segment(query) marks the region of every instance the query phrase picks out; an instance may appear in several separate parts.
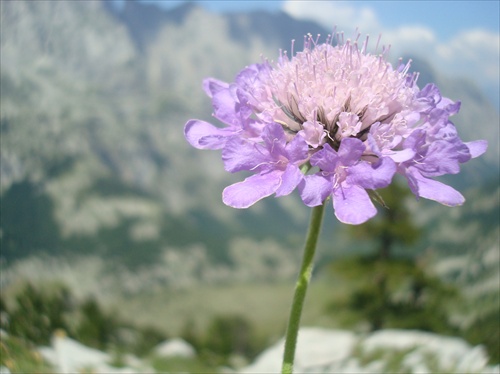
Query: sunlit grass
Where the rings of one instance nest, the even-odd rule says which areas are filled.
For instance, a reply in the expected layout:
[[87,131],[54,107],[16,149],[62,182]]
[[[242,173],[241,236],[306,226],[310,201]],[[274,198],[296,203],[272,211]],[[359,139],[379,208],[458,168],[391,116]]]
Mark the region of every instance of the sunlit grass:
[[209,364],[205,360],[201,360],[196,358],[191,358],[173,357],[167,358],[154,356],[149,359],[153,368],[155,369],[157,373],[217,373],[218,371],[217,366]]
[[[239,315],[249,320],[255,328],[257,336],[265,336],[272,340],[277,340],[283,336],[293,291],[293,282],[282,282],[278,283],[255,283],[216,285],[203,285],[183,290],[167,290],[141,294],[120,300],[118,304],[119,309],[125,318],[137,323],[151,323],[172,337],[181,334],[187,323],[194,324],[199,332],[204,331],[213,317],[221,315]],[[339,297],[343,292],[318,279],[318,281],[313,281],[303,315],[302,326],[336,327],[335,320],[325,312],[327,306],[335,296]]]
[[54,370],[45,362],[40,354],[34,348],[30,343],[16,337],[2,336],[0,347],[0,365],[6,367],[13,373],[54,373]]

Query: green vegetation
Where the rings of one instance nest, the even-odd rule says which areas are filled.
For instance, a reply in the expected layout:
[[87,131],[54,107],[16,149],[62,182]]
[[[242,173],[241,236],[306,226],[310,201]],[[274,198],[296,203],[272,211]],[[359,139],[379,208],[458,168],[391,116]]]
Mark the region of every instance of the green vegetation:
[[[499,341],[500,331],[498,297],[482,297],[481,304],[488,307],[482,312],[475,303],[480,299],[480,295],[467,296],[459,283],[448,277],[438,276],[433,270],[433,263],[436,259],[436,253],[427,252],[421,255],[414,250],[422,239],[427,240],[424,229],[416,226],[407,204],[409,191],[396,183],[380,192],[376,198],[381,201],[383,206],[376,218],[361,226],[349,228],[353,245],[365,241],[373,247],[371,252],[342,257],[335,260],[326,268],[332,283],[339,284],[348,291],[333,298],[326,310],[343,326],[350,328],[367,328],[372,331],[384,328],[415,329],[447,335],[460,336],[475,345],[480,344],[485,346],[489,354],[491,363],[499,363]],[[472,311],[473,318],[466,323],[457,323],[457,310],[467,310]],[[465,229],[469,215],[463,213],[457,217]],[[493,276],[494,271],[482,262],[483,274]],[[496,302],[497,307],[491,307],[489,298]],[[498,222],[498,216],[493,221]],[[463,272],[460,277],[465,278]]]
[[152,366],[156,371],[158,373],[200,373],[213,374],[219,372],[219,367],[215,365],[208,363],[205,359],[195,358],[188,358],[176,357],[168,358],[153,356],[150,359]]
[[12,336],[2,337],[0,345],[0,366],[5,366],[13,373],[45,373],[50,374],[54,372],[50,366],[45,362],[41,356],[35,349],[35,345],[31,342],[24,339]]
[[[291,290],[289,284],[234,285],[230,286],[202,286],[180,292],[176,296],[163,289],[164,299],[157,293],[139,299],[135,296],[127,303],[121,300],[118,314],[102,307],[96,300],[86,299],[80,302],[72,301],[62,320],[73,322],[66,325],[68,335],[87,345],[112,353],[114,360],[112,364],[118,367],[124,364],[123,357],[125,353],[133,353],[147,362],[158,372],[169,372],[214,373],[222,366],[237,368],[253,360],[256,355],[283,335],[284,327],[283,315],[287,312]],[[341,280],[333,289],[329,278],[319,278],[312,284],[302,326],[338,327],[343,325],[342,316],[350,316],[359,323],[364,317],[347,308],[337,304],[333,319],[324,312],[332,297],[339,301],[354,290],[353,286]],[[40,371],[47,366],[33,351],[35,344],[28,339],[15,336],[7,324],[2,326],[8,333],[10,338],[2,340],[3,357],[5,366],[16,367],[21,371],[34,367],[33,371]],[[18,310],[12,301],[32,298],[48,305],[59,305],[63,299],[74,300],[72,296],[53,286],[40,288],[29,286],[20,289],[15,297],[7,303],[0,301],[4,305],[1,314],[7,313],[11,321]],[[353,354],[364,366],[382,360],[387,370],[394,372],[405,371],[401,361],[410,351],[385,350],[365,351],[360,346]],[[168,335],[181,337],[192,344],[198,355],[194,358],[160,358],[152,349]],[[487,344],[491,355],[495,346],[488,343],[484,337],[488,335],[494,340],[495,315],[491,315],[489,321],[481,320],[480,334],[467,337],[462,330],[453,335],[466,337],[471,344]],[[132,308],[131,301],[138,302],[143,308],[140,314]],[[430,368],[434,367],[433,358],[429,357],[425,364]],[[153,322],[154,326],[144,327],[146,321]],[[25,318],[27,332],[31,323]],[[492,354],[491,364],[498,363]],[[205,304],[213,296],[213,304]],[[30,318],[34,318],[35,313],[29,313]],[[44,336],[52,336],[48,331]]]
[[396,247],[413,246],[420,238],[422,230],[414,224],[406,202],[411,194],[406,186],[394,182],[392,185],[380,191],[374,197],[383,207],[376,218],[362,225],[349,228],[351,235],[367,241],[372,245],[375,253],[348,257],[333,262],[330,266],[330,272],[333,277],[342,278],[351,284],[352,291],[341,305],[334,303],[329,307],[332,311],[338,308],[348,308],[360,319],[357,321],[350,316],[348,323],[366,321],[372,331],[384,328],[398,328],[417,329],[448,334],[456,331],[450,324],[447,306],[457,297],[458,291],[442,282],[439,278],[429,272],[424,258],[418,258],[411,253],[396,256],[394,252]]
[[0,204],[2,211],[1,227],[2,233],[1,242],[2,250],[1,256],[6,259],[21,258],[30,254],[33,250],[58,251],[60,249],[60,235],[59,228],[54,216],[54,205],[51,199],[35,184],[24,181],[13,185],[4,193],[0,195]]
[[486,315],[475,318],[472,324],[466,328],[463,334],[465,339],[466,339],[472,344],[479,344],[484,345],[490,358],[490,363],[495,364],[500,363],[500,324],[499,320],[500,310],[500,305],[499,308],[488,313]]
[[364,321],[368,322],[371,331],[383,328],[396,328],[417,329],[444,334],[451,334],[457,331],[450,323],[450,308],[458,297],[458,290],[451,286],[444,283],[438,278],[425,273],[425,269],[408,259],[394,259],[382,261],[374,257],[354,257],[338,261],[330,266],[330,270],[333,275],[332,282],[339,278],[343,280],[344,285],[347,281],[351,293],[343,299],[338,299],[330,303],[328,310],[335,316],[337,310],[348,309],[351,313],[345,313],[341,323],[347,327],[355,327]]
[[367,366],[375,362],[383,362],[383,372],[388,373],[395,373],[404,372],[403,362],[406,355],[414,351],[414,348],[403,349],[399,350],[395,350],[380,348],[370,351],[366,351],[360,344],[354,348],[353,357],[357,358],[362,366]]
[[145,355],[160,342],[166,339],[166,335],[151,327],[137,326],[122,320],[121,316],[105,309],[92,297],[78,303],[68,289],[64,287],[26,284],[17,294],[12,302],[13,306],[9,308],[6,302],[1,301],[2,328],[10,335],[34,345],[49,345],[55,332],[60,331],[90,347],[107,351],[126,351],[141,356]]
[[[113,364],[120,367],[123,363],[122,354],[131,353],[150,361],[157,371],[173,371],[213,372],[217,367],[241,362],[246,363],[266,347],[255,337],[255,330],[247,318],[237,315],[223,315],[214,317],[209,323],[207,330],[202,332],[186,329],[184,339],[193,344],[199,354],[196,359],[158,357],[152,349],[168,337],[156,327],[138,325],[132,322],[126,322],[120,315],[106,310],[92,297],[78,303],[66,288],[47,285],[36,287],[27,283],[15,296],[11,308],[0,298],[2,328],[10,337],[2,340],[2,364],[16,371],[32,370],[37,371],[48,366],[34,350],[36,346],[49,345],[54,334],[61,330],[70,337],[89,347],[112,353],[114,358]],[[239,361],[235,361],[235,357],[240,357]]]
[[56,292],[41,292],[29,283],[16,297],[15,303],[17,307],[11,311],[5,307],[4,313],[8,316],[7,332],[13,335],[39,345],[45,345],[49,344],[53,332],[58,329],[68,330],[69,326],[66,321],[65,314],[70,311],[70,297],[68,289],[62,288]]
[[[406,373],[411,372],[411,368],[406,361],[407,357],[419,349],[416,347],[401,349],[379,348],[367,351],[360,345],[354,348],[353,357],[359,360],[360,364],[363,366],[369,366],[375,364],[380,368],[380,372],[385,373]],[[457,373],[457,371],[453,368],[448,367],[442,368],[439,362],[439,357],[430,352],[425,352],[420,355],[424,359],[418,364],[422,367],[426,367],[431,373]]]

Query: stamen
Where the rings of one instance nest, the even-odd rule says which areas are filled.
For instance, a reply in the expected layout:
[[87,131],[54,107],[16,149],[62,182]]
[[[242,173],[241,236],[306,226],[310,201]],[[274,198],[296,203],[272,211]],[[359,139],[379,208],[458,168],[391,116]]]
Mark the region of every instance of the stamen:
[[317,37],[314,43],[314,46],[316,46],[320,37],[320,34],[317,34]]
[[412,60],[410,58],[407,63],[402,72],[403,75],[406,75],[410,68]]
[[418,79],[420,75],[420,72],[414,72],[413,75],[413,84],[416,84]]
[[367,52],[369,39],[369,35],[367,35],[361,51],[363,54]]
[[359,38],[361,35],[359,32],[358,27],[356,29],[357,36],[356,34],[355,42],[358,42]]
[[332,31],[331,37],[332,35],[330,42],[332,43],[330,43],[333,47],[334,38],[337,42],[338,45],[337,30],[337,26],[335,25]]
[[355,45],[356,56],[357,54],[358,60],[359,61],[361,60],[361,56],[358,45],[357,41],[356,40],[354,47]]
[[287,61],[289,60],[287,55],[287,51],[285,51],[287,50],[283,51],[283,56],[281,56],[282,58],[283,59]]
[[376,44],[375,51],[376,54],[377,52],[381,38],[382,35],[380,33]]
[[349,61],[351,68],[353,65],[353,50],[352,52],[353,46],[350,46],[349,49]]

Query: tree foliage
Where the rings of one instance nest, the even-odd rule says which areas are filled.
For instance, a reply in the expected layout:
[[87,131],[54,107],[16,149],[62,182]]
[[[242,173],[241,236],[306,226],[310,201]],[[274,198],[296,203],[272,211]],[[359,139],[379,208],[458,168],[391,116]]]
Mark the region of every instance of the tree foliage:
[[[374,246],[371,254],[336,260],[330,267],[331,273],[347,282],[353,290],[345,302],[344,306],[354,312],[360,320],[367,322],[371,331],[383,328],[399,328],[418,329],[440,333],[451,333],[454,329],[449,321],[446,303],[456,298],[458,294],[456,290],[428,272],[424,259],[413,256],[408,252],[403,256],[393,254],[396,246],[403,247],[413,245],[419,240],[422,230],[416,226],[406,205],[406,200],[410,194],[407,187],[394,183],[373,197],[384,206],[376,218],[362,225],[349,227],[349,233],[352,237],[370,241]],[[339,305],[332,305],[331,309],[336,309]]]

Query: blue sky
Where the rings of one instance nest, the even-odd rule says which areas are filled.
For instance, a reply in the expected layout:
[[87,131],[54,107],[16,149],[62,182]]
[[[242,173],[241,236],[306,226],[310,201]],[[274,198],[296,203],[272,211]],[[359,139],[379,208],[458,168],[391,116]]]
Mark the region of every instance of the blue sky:
[[[449,38],[461,30],[479,27],[484,28],[493,32],[498,32],[499,28],[500,9],[498,0],[480,1],[427,1],[423,0],[413,1],[392,1],[334,1],[340,4],[349,4],[358,9],[368,7],[373,9],[382,24],[388,27],[396,27],[404,24],[417,23],[432,27],[441,38]],[[203,7],[216,12],[222,12],[259,10],[280,11],[286,1],[267,1],[263,0],[257,1],[197,0]],[[157,4],[165,8],[172,8],[186,1],[184,0],[144,0],[145,2]],[[306,1],[292,0],[298,3],[309,3],[313,8],[315,1]]]
[[[392,57],[420,55],[431,61],[435,68],[449,75],[469,78],[477,83],[490,97],[496,107],[500,108],[500,0],[482,1],[432,1],[428,0],[410,1],[334,1],[316,0],[246,1],[199,0],[195,2],[214,12],[241,12],[253,10],[284,11],[294,18],[314,20],[330,30],[337,24],[337,30],[345,31],[348,36],[352,35],[357,26],[363,35],[369,34],[372,41],[382,34],[382,44],[391,44]],[[179,5],[185,1],[163,0],[139,0],[149,3],[153,3],[168,9]]]

